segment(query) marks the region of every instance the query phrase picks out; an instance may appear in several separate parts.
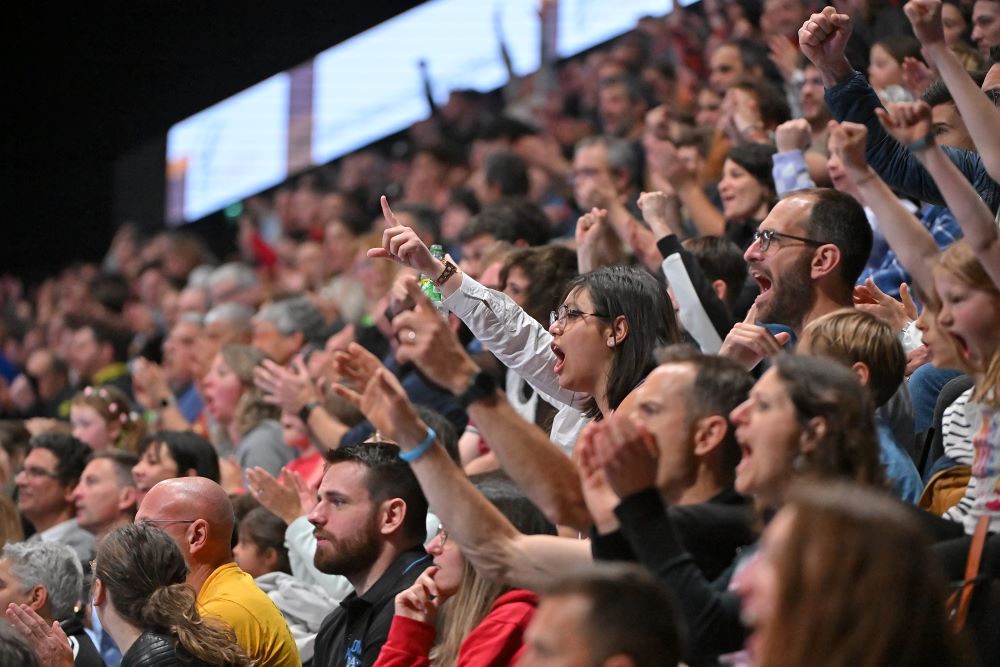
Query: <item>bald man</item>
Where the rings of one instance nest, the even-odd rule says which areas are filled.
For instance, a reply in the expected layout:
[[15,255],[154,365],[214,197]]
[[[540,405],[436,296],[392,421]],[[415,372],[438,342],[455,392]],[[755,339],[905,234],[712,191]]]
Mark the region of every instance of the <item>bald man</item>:
[[197,603],[202,614],[220,618],[234,629],[238,642],[261,667],[297,667],[301,664],[295,642],[280,612],[267,595],[258,588],[251,577],[235,564],[231,545],[235,519],[231,504],[224,490],[216,483],[203,477],[187,477],[162,481],[151,488],[142,501],[135,518],[136,523],[159,528],[171,536],[181,549],[189,568],[187,581],[197,592]]

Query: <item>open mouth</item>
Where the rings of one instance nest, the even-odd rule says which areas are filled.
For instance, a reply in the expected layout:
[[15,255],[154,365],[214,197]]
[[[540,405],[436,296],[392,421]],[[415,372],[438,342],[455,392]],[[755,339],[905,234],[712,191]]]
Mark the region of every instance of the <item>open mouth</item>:
[[963,337],[954,333],[948,333],[953,339],[957,348],[964,359],[968,360],[971,358],[972,354],[970,347]]
[[770,290],[772,286],[772,282],[770,278],[761,272],[755,271],[751,271],[751,276],[756,282],[762,294]]
[[550,347],[556,358],[556,362],[553,370],[558,376],[561,372],[565,362],[565,353],[553,342]]

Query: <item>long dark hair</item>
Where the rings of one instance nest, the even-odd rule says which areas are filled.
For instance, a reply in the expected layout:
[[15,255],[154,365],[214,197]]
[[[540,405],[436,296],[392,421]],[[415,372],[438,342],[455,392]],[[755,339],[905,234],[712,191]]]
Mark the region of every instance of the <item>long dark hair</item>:
[[[628,324],[628,333],[623,342],[615,347],[607,385],[607,400],[611,409],[615,409],[657,364],[654,354],[658,347],[679,342],[678,328],[673,310],[668,300],[664,286],[645,270],[624,266],[608,266],[579,276],[568,284],[567,294],[582,289],[587,289],[596,312],[606,315],[608,323],[623,315]],[[603,418],[595,398],[591,398],[584,413],[590,418],[599,420]]]
[[208,663],[242,667],[253,664],[229,627],[218,621],[201,617],[196,607],[196,592],[186,582],[188,569],[183,556],[173,539],[161,530],[134,524],[129,524],[112,532],[100,543],[94,563],[94,576],[101,581],[117,613],[130,624],[143,630],[176,637],[178,644],[195,659]]
[[874,417],[875,406],[869,392],[849,369],[831,360],[815,357],[781,354],[775,357],[774,367],[794,406],[797,418],[802,428],[807,428],[811,419],[818,416],[826,419],[826,430],[812,451],[802,454],[802,460],[796,465],[796,472],[825,479],[842,479],[880,488],[884,486],[884,475],[879,459],[879,447]]

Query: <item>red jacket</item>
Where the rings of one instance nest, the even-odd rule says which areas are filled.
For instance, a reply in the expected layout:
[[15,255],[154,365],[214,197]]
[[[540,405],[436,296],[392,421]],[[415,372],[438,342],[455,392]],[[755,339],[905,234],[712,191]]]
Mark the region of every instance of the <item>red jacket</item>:
[[[524,633],[536,609],[539,600],[536,593],[525,590],[512,590],[497,598],[488,614],[479,625],[475,627],[462,643],[456,665],[463,667],[498,667],[515,664],[522,654],[524,645]],[[428,655],[434,644],[436,632],[431,625],[396,615],[393,619],[389,634],[374,667],[423,667],[430,664]]]

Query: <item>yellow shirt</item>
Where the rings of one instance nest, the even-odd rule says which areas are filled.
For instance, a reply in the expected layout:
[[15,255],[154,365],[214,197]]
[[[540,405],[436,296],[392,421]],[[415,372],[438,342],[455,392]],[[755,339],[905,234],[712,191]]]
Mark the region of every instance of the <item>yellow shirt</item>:
[[259,661],[257,667],[300,667],[301,663],[295,642],[282,615],[270,598],[257,586],[251,576],[243,571],[234,562],[218,567],[206,580],[197,596],[199,611],[202,615],[219,618],[233,628],[238,642],[251,657]]

